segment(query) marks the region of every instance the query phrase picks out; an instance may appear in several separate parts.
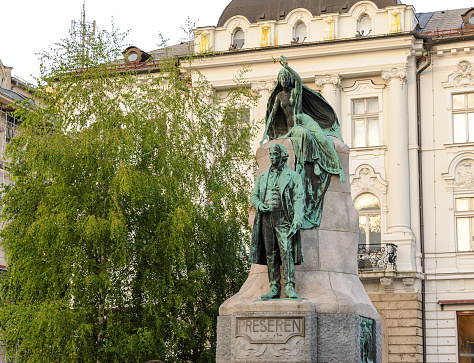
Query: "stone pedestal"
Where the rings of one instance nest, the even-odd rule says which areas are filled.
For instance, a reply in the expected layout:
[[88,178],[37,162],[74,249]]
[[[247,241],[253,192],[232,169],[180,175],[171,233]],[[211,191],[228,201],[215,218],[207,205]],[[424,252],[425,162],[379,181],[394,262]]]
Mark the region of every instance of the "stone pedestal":
[[[357,257],[358,231],[358,214],[352,203],[348,182],[341,183],[338,176],[333,176],[324,200],[323,215],[320,228],[301,231],[305,263],[296,267],[296,290],[299,300],[260,300],[260,296],[268,291],[269,285],[266,266],[252,265],[249,277],[238,293],[223,303],[220,307],[217,330],[217,363],[254,362],[361,363],[361,322],[364,322],[362,330],[367,329],[367,320],[371,323],[373,355],[371,362],[382,363],[380,319],[358,276]],[[349,148],[334,137],[335,146],[345,172],[348,177]],[[260,173],[269,168],[268,149],[273,141],[266,144],[257,151],[257,159]],[[294,170],[294,155],[291,141],[286,139],[277,141],[286,145],[290,154],[288,165]]]

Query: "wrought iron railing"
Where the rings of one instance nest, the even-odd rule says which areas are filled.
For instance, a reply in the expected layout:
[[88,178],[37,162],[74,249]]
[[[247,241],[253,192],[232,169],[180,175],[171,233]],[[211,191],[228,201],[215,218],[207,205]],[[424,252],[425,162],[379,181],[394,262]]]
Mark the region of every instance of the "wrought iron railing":
[[359,271],[370,271],[385,270],[389,267],[395,272],[397,268],[396,264],[397,256],[397,246],[390,243],[386,243],[382,245],[371,246],[363,245],[358,245],[358,265]]
[[474,35],[474,28],[457,28],[459,29],[438,30],[419,33],[421,34],[431,38],[438,38],[449,37],[469,35]]

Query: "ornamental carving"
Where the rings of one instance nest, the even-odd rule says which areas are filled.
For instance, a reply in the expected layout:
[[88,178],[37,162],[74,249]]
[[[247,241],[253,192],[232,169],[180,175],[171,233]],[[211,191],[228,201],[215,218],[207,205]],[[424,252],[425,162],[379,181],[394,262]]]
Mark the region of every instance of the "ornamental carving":
[[351,192],[353,196],[356,196],[363,193],[368,192],[376,195],[381,199],[382,205],[386,205],[386,199],[387,189],[388,183],[382,179],[379,173],[375,173],[372,167],[368,165],[361,165],[356,172],[356,176],[352,177],[351,188]]
[[470,62],[466,60],[461,60],[463,61],[460,61],[457,68],[458,68],[454,74],[454,76],[453,83],[455,87],[467,87],[474,86],[474,75],[472,70],[472,66]]
[[406,79],[407,75],[406,70],[403,68],[393,68],[389,70],[384,70],[382,73],[382,79],[389,83],[392,79],[397,78],[403,83]]
[[341,77],[337,74],[333,74],[335,75],[330,75],[316,76],[315,85],[321,88],[323,88],[327,85],[331,85],[334,87],[334,91],[335,89],[341,86]]
[[235,339],[237,350],[236,348],[236,352],[239,356],[248,357],[262,357],[264,354],[268,356],[279,357],[283,358],[286,357],[298,356],[301,352],[302,347],[304,342],[304,338],[300,337],[294,337],[289,340],[286,344],[251,344],[246,338],[242,337],[238,337]]
[[325,27],[324,36],[324,40],[331,40],[335,39],[335,31],[334,18],[332,17],[328,17],[330,18],[327,18],[323,21],[326,23]]
[[271,80],[267,81],[263,81],[257,82],[252,83],[251,87],[252,91],[256,93],[260,93],[260,91],[271,91],[275,85],[275,80]]
[[458,187],[466,188],[470,189],[474,188],[474,160],[469,159],[461,162],[458,166],[456,171],[455,182],[455,186]]

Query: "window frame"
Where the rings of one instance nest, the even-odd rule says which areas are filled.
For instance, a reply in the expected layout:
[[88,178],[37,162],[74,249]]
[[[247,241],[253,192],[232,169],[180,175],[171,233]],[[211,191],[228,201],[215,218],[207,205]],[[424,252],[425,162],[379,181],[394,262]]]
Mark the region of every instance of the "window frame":
[[[382,216],[382,206],[381,201],[379,197],[373,193],[369,192],[364,192],[356,196],[354,200],[354,206],[359,199],[365,195],[370,195],[376,198],[379,206],[378,209],[373,209],[364,211],[360,211],[356,206],[356,208],[359,214],[359,229],[360,227],[360,217],[366,217],[365,225],[366,224],[365,228],[366,234],[365,232],[366,239],[365,244],[360,243],[360,239],[358,243],[359,246],[363,245],[368,248],[377,246],[381,246],[383,244],[382,237],[383,233]],[[376,243],[371,243],[370,238],[370,233],[369,216],[378,216],[380,221],[380,242]]]
[[[300,20],[296,22],[293,28],[293,40],[294,38],[297,43],[303,43],[304,41],[308,39],[308,27],[306,23],[304,21]],[[297,29],[299,25],[303,25],[305,28],[305,35],[303,39],[301,40],[297,38]]]
[[[357,21],[357,32],[360,36],[365,37],[366,37],[370,34],[373,33],[373,29],[374,25],[373,19],[369,14],[365,13],[363,13],[359,18]],[[370,20],[371,28],[367,34],[362,34],[361,31],[361,22],[363,18],[367,18]]]
[[[474,105],[470,109],[468,102],[468,95],[472,94],[474,99],[474,91],[468,91],[464,92],[459,92],[451,93],[451,109],[452,111],[451,124],[452,140],[453,144],[474,143],[474,115],[473,120],[472,128],[471,130],[469,119],[469,114],[474,114]],[[465,132],[466,138],[462,141],[456,141],[455,122],[455,115],[464,115],[465,128]],[[460,95],[464,95],[464,107],[455,109],[454,104],[454,97]],[[472,141],[469,140],[472,139]]]
[[[381,146],[380,129],[380,102],[377,96],[373,96],[369,97],[351,98],[351,114],[352,136],[352,146],[356,148],[363,147],[376,147]],[[377,120],[377,143],[373,145],[369,145],[369,126],[368,128],[369,119],[374,119],[375,117]],[[356,129],[355,122],[360,120],[364,120],[364,140],[363,145],[355,146]],[[354,109],[356,101],[361,101],[362,99],[364,102],[364,114],[356,114]],[[377,100],[377,105],[378,109],[377,112],[369,113],[368,110],[368,100]]]
[[[459,194],[454,196],[454,215],[455,237],[455,246],[456,252],[474,252],[474,195],[467,195]],[[470,250],[460,250],[459,245],[459,236],[458,219],[462,219],[460,218],[465,219],[469,218],[470,219],[468,235],[471,236],[470,246]],[[469,199],[470,209],[464,210],[459,211],[457,205],[457,201],[463,199]]]
[[[232,33],[232,39],[231,45],[232,43],[235,47],[235,49],[242,49],[246,43],[246,34],[244,30],[240,27],[236,27]],[[235,36],[237,32],[238,32],[241,31],[243,35],[243,42],[241,46],[239,48],[235,40]]]
[[[384,103],[384,89],[387,84],[377,84],[371,79],[357,79],[351,87],[344,87],[343,90],[345,98],[345,109],[341,109],[342,113],[346,115],[341,125],[341,129],[342,135],[345,140],[350,140],[350,145],[351,149],[365,150],[368,152],[374,149],[385,149],[383,132],[384,128],[384,111],[383,107]],[[378,98],[379,116],[379,146],[367,147],[361,147],[355,148],[353,141],[354,125],[352,121],[352,100],[360,99],[362,98]]]

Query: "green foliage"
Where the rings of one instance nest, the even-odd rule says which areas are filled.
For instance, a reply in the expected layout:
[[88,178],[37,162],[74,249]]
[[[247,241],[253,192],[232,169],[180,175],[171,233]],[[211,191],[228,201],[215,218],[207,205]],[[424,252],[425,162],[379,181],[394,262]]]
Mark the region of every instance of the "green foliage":
[[217,93],[193,66],[199,59],[164,57],[157,67],[146,73],[119,69],[117,60],[124,48],[121,33],[102,31],[89,40],[86,53],[71,39],[64,40],[51,52],[43,55],[42,86],[34,94],[36,105],[24,104],[17,111],[24,121],[7,150],[13,184],[7,187],[4,200],[2,237],[8,260],[8,271],[0,282],[0,333],[7,352],[19,362],[143,362],[149,359],[160,359],[170,362],[211,362],[215,360],[216,322],[219,305],[238,290],[247,274],[248,204],[252,159],[249,141],[256,126],[241,121],[245,109],[255,101],[243,79],[246,70],[235,76],[236,85],[223,95]]

